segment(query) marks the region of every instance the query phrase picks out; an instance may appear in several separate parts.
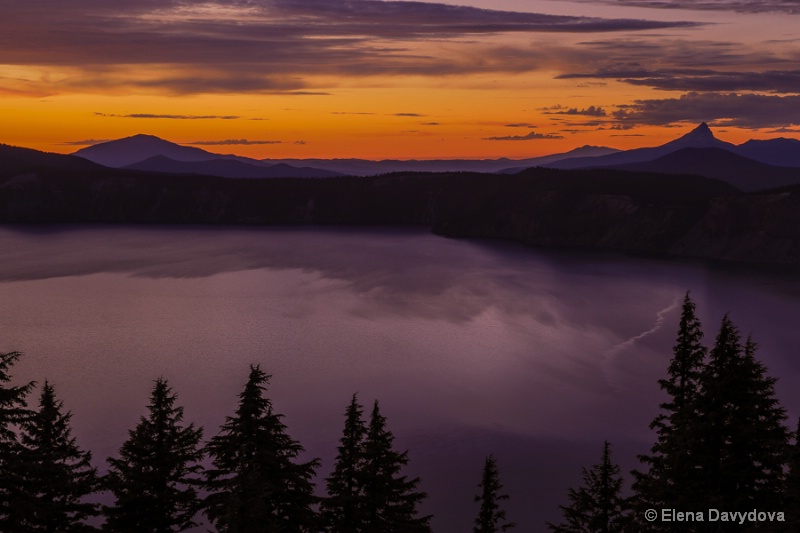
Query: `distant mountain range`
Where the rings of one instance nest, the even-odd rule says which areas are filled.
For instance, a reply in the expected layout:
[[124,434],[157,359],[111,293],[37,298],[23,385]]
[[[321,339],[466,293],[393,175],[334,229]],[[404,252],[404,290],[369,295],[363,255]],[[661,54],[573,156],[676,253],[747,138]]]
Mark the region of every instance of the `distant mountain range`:
[[[0,224],[93,224],[410,225],[429,227],[434,232],[445,236],[512,240],[533,245],[693,257],[800,267],[800,184],[755,192],[741,192],[754,182],[764,184],[764,172],[785,172],[784,183],[793,182],[799,169],[771,166],[736,154],[718,146],[694,147],[685,145],[652,160],[623,164],[616,168],[566,170],[536,167],[512,174],[456,172],[406,172],[367,177],[236,179],[182,172],[167,173],[131,168],[110,168],[79,157],[0,145]],[[687,168],[696,169],[704,165],[725,177],[724,181],[684,173]],[[211,164],[232,163],[225,171],[241,169],[237,160],[213,159]],[[164,156],[149,163],[175,165],[176,160]],[[649,167],[676,172],[684,175],[648,172]],[[176,161],[181,164],[207,164],[208,161]],[[729,184],[741,180],[740,189]]]
[[596,157],[584,157],[565,159],[544,166],[561,169],[604,168],[672,174],[690,174],[722,180],[744,191],[760,190],[800,183],[800,140],[781,138],[766,140],[751,140],[737,146],[717,139],[707,124],[703,123],[687,134],[662,146],[634,149]]
[[265,159],[263,163],[282,163],[292,165],[305,165],[335,171],[345,175],[360,176],[374,175],[395,172],[459,172],[512,173],[536,166],[544,166],[561,160],[582,157],[593,157],[616,153],[618,149],[586,145],[567,152],[532,158],[516,160],[506,158],[492,159],[445,159],[423,160],[383,160],[347,159]]
[[318,178],[324,178],[342,175],[336,172],[308,167],[296,167],[286,164],[263,165],[259,164],[249,164],[233,158],[229,159],[214,159],[194,161],[180,161],[161,155],[157,155],[136,163],[122,167],[128,169],[175,174],[197,174],[231,178],[285,178],[289,177]]
[[536,166],[562,169],[603,168],[671,174],[690,174],[721,180],[745,191],[760,190],[800,183],[800,141],[786,138],[750,141],[737,145],[717,139],[707,124],[703,123],[686,135],[659,146],[622,151],[607,147],[583,146],[567,152],[519,160],[501,159],[397,160],[334,159],[268,159],[260,160],[228,154],[217,154],[199,148],[179,145],[150,135],[136,135],[83,148],[73,154],[104,166],[176,174],[197,174],[233,178],[259,178],[292,177],[322,178],[343,175],[364,176],[398,172],[475,172],[513,174]]
[[76,151],[73,155],[89,160],[107,167],[131,169],[174,174],[196,174],[232,178],[261,178],[294,177],[321,178],[342,175],[337,172],[315,168],[297,167],[285,164],[270,164],[254,159],[228,154],[216,154],[199,148],[180,145],[151,135],[138,134],[130,137],[97,144]]
[[[115,168],[125,168],[172,173],[191,173],[234,178],[285,177],[328,177],[338,175],[365,176],[401,171],[440,172],[462,171],[471,172],[499,172],[514,165],[517,170],[554,163],[563,159],[601,156],[614,153],[619,150],[603,147],[585,146],[563,153],[521,160],[499,159],[472,160],[468,159],[426,160],[307,159],[268,159],[260,160],[228,154],[216,154],[199,148],[180,145],[151,135],[138,134],[133,136],[101,143],[81,149],[72,154],[105,166]],[[271,168],[271,172],[264,171]]]

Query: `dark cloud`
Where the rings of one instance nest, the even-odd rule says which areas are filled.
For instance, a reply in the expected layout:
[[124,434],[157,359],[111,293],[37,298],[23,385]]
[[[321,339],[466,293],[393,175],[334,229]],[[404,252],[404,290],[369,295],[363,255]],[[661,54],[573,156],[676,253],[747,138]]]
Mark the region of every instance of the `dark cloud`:
[[428,126],[437,126],[442,125],[438,122],[423,122],[425,123],[421,123],[421,125]]
[[[800,14],[800,3],[796,0],[671,0],[604,0],[603,3],[614,5],[622,5],[630,7],[638,7],[668,9],[720,10],[753,13],[779,12],[791,14]],[[585,2],[597,3],[597,0],[581,0]]]
[[416,113],[395,113],[391,115],[393,116],[400,117],[424,117],[427,115]]
[[208,146],[229,145],[262,145],[281,144],[283,141],[275,140],[259,140],[237,139],[230,139],[226,140],[220,140],[198,141],[184,143],[190,145],[204,145]]
[[523,136],[500,136],[484,138],[483,140],[496,141],[523,141],[541,139],[563,139],[564,137],[560,135],[550,134],[544,134],[535,132],[531,132]]
[[770,128],[800,125],[800,95],[783,96],[729,93],[688,93],[677,98],[638,100],[633,104],[619,106],[619,110],[612,114],[622,125],[644,124],[651,125],[666,125],[678,122],[713,122],[719,126],[736,126],[746,128]]
[[800,93],[800,70],[778,70],[745,72],[739,71],[728,72],[710,69],[673,69],[657,70],[639,69],[617,70],[612,69],[580,74],[565,74],[557,77],[562,79],[577,78],[600,78],[615,79],[626,83],[666,90],[695,91],[716,91],[720,92],[737,91],[758,91],[778,93]]
[[110,114],[95,112],[93,115],[103,117],[123,118],[146,119],[159,119],[182,120],[236,120],[243,117],[237,116],[199,115],[184,115],[162,114],[139,113],[133,114]]
[[413,52],[413,43],[434,39],[456,46],[480,46],[455,42],[459,39],[502,32],[584,32],[589,33],[691,27],[696,23],[545,15],[422,2],[362,0],[337,1],[321,0],[221,0],[209,3],[195,3],[178,0],[114,2],[99,0],[74,0],[70,2],[0,0],[0,47],[5,65],[36,65],[44,69],[60,66],[68,74],[13,89],[41,95],[40,85],[54,93],[81,90],[124,90],[187,94],[246,92],[297,95],[323,95],[306,78],[313,75],[362,76],[401,74],[433,76],[489,71],[508,72],[536,69],[530,51],[522,48],[459,56],[437,46],[425,47],[426,53]]
[[782,128],[777,128],[769,131],[766,133],[800,133],[800,128],[796,128],[780,127]]
[[593,105],[583,109],[562,107],[561,105],[548,108],[545,109],[545,114],[558,115],[586,116],[595,117],[606,117],[606,111],[598,106],[593,106]]
[[516,128],[531,128],[531,129],[536,127],[535,125],[527,123],[511,123],[509,124],[505,124],[505,127]]
[[332,114],[337,115],[375,115],[375,113],[371,112],[332,112]]
[[87,140],[69,141],[58,143],[59,145],[68,146],[90,146],[110,141],[112,139],[85,139]]

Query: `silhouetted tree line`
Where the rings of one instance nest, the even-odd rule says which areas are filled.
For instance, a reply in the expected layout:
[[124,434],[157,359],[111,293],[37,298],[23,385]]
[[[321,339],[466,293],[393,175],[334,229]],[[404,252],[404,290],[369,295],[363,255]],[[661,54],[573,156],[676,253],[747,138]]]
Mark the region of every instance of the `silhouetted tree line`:
[[[563,522],[557,525],[548,523],[550,530],[559,533],[673,532],[800,532],[800,428],[794,433],[786,426],[787,414],[774,395],[776,379],[767,375],[765,366],[754,358],[757,346],[750,336],[743,342],[739,331],[727,315],[723,319],[713,347],[709,350],[702,344],[703,332],[695,311],[695,305],[687,292],[684,300],[677,339],[666,377],[658,382],[668,397],[650,426],[657,436],[649,454],[638,456],[643,468],[633,471],[632,495],[623,498],[623,480],[616,465],[610,460],[610,445],[605,441],[601,463],[583,471],[583,486],[568,491],[569,504],[561,506]],[[709,521],[708,509],[735,512],[784,512],[785,521]],[[679,520],[673,512],[670,521],[662,521],[662,508],[693,514],[693,520]],[[655,520],[647,521],[647,510],[656,511]],[[703,513],[704,522],[696,521],[697,513]]]
[[[71,434],[70,412],[65,412],[50,382],[43,383],[38,410],[29,410],[26,401],[36,383],[8,387],[10,367],[22,356],[18,351],[0,355],[0,529],[4,533],[69,533],[105,531],[115,533],[161,533],[182,531],[198,526],[197,520],[203,513],[219,532],[232,533],[314,532],[357,533],[430,533],[430,516],[420,516],[418,506],[428,495],[418,489],[420,478],[409,478],[401,472],[409,461],[407,452],[395,451],[393,436],[375,400],[368,422],[364,420],[363,409],[354,394],[345,414],[345,425],[333,471],[326,479],[327,497],[316,497],[313,479],[320,460],[299,461],[304,448],[287,433],[287,428],[265,393],[270,376],[253,365],[234,415],[227,417],[218,434],[202,445],[203,430],[183,421],[184,413],[166,379],[156,379],[147,410],[120,449],[117,457],[108,458],[109,472],[100,476],[88,451],[82,451]],[[505,516],[496,503],[503,498],[494,457],[488,457],[476,501],[482,503],[475,531],[483,533],[508,529],[511,525],[498,526]],[[106,506],[91,502],[93,494],[111,491],[115,503]],[[88,519],[101,516],[105,519],[101,530],[87,524]]]
[[[420,516],[418,506],[428,495],[419,489],[420,479],[402,475],[409,454],[394,450],[394,438],[375,400],[368,422],[355,394],[349,403],[333,472],[325,479],[327,497],[316,496],[314,478],[320,460],[299,461],[304,448],[287,434],[287,428],[265,393],[270,376],[253,365],[233,416],[227,417],[218,434],[202,445],[203,429],[183,422],[183,411],[166,379],[155,380],[147,415],[141,417],[116,456],[108,459],[109,472],[101,477],[91,462],[91,454],[80,449],[70,431],[70,416],[47,381],[42,387],[38,410],[30,410],[25,402],[35,383],[9,387],[9,369],[22,354],[11,351],[0,355],[0,531],[12,533],[99,531],[86,523],[88,518],[104,516],[102,531],[117,533],[156,533],[182,531],[196,526],[201,513],[222,533],[322,532],[339,533],[429,533],[431,516]],[[569,490],[561,524],[546,523],[556,533],[697,532],[800,532],[800,427],[795,433],[786,426],[787,415],[775,397],[775,380],[755,357],[757,346],[750,336],[745,341],[726,314],[711,350],[702,345],[703,332],[688,292],[683,303],[677,339],[666,377],[658,382],[668,397],[650,426],[656,439],[648,454],[640,456],[641,470],[634,470],[630,494],[626,496],[619,466],[611,460],[611,443],[604,441],[600,463],[582,470],[583,485]],[[487,456],[474,502],[479,506],[472,533],[496,533],[516,527],[508,521],[501,503],[506,500],[495,457]],[[785,522],[661,521],[661,509],[702,513],[712,510],[785,512]],[[100,506],[86,497],[108,490],[115,496],[113,505]],[[657,510],[657,520],[647,521],[646,510]]]

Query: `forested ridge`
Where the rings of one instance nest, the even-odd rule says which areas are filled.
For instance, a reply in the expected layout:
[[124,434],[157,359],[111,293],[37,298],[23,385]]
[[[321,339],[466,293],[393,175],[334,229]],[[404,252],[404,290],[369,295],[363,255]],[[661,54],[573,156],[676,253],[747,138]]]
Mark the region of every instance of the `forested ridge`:
[[172,175],[103,167],[79,158],[0,146],[0,224],[219,224],[258,225],[414,225],[430,228],[434,233],[451,237],[505,239],[533,245],[665,255],[765,264],[800,265],[800,186],[745,193],[723,182],[698,176],[656,174],[615,170],[565,170],[532,168],[511,176],[461,172],[437,173],[406,172],[367,177],[341,177],[321,179],[233,179],[195,175]]
[[[36,409],[30,405],[37,383],[12,384],[12,366],[23,354],[11,351],[0,356],[0,531],[11,533],[70,532],[156,533],[188,530],[203,522],[222,532],[391,532],[404,533],[431,532],[431,516],[421,515],[418,505],[425,500],[424,481],[404,474],[409,452],[395,449],[394,437],[376,399],[367,415],[355,394],[344,411],[344,425],[332,471],[323,481],[317,478],[319,459],[300,460],[304,447],[294,439],[267,395],[270,377],[258,366],[251,366],[236,408],[214,435],[204,439],[205,430],[185,420],[177,396],[165,378],[155,379],[148,407],[115,456],[107,459],[107,473],[100,475],[90,452],[83,450],[71,434],[70,417],[49,381],[41,385]],[[564,533],[679,532],[797,532],[800,528],[800,446],[797,432],[789,428],[786,412],[775,397],[775,380],[756,358],[757,346],[751,335],[744,339],[728,315],[724,316],[712,346],[706,347],[693,300],[686,294],[670,365],[658,385],[667,395],[650,425],[654,440],[649,452],[639,457],[640,467],[626,476],[613,461],[611,442],[603,442],[599,463],[582,469],[583,485],[569,490],[561,507],[562,522],[546,524],[551,531]],[[494,533],[516,528],[512,517],[507,516],[502,503],[513,495],[504,492],[498,458],[492,455],[475,468],[475,498],[463,503],[464,512],[475,517],[473,533]],[[721,520],[719,512],[753,512],[757,520]],[[109,506],[92,503],[92,496],[104,492],[114,496]]]

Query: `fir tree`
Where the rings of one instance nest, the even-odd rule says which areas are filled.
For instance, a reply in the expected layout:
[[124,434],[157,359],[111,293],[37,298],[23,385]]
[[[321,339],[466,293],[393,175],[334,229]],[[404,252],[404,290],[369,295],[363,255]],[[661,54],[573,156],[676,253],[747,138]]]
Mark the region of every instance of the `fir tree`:
[[701,378],[701,391],[698,397],[698,416],[704,423],[699,425],[700,447],[697,459],[701,476],[698,484],[706,507],[737,509],[776,509],[781,506],[784,486],[784,467],[787,461],[790,433],[785,425],[786,415],[775,396],[774,385],[777,379],[766,376],[766,368],[755,359],[756,344],[749,338],[743,348],[738,330],[726,314],[723,321],[708,363]]
[[269,377],[257,366],[251,366],[249,378],[240,399],[235,416],[227,418],[219,434],[211,439],[206,448],[214,467],[206,472],[206,485],[210,492],[205,501],[205,512],[221,533],[260,533],[317,531],[318,519],[312,507],[319,500],[313,495],[314,485],[311,480],[319,463],[317,459],[303,463],[296,462],[298,457],[305,449],[288,435],[280,414],[275,414],[270,400],[264,396]]
[[363,407],[357,403],[357,395],[354,394],[345,414],[345,424],[333,472],[326,480],[328,497],[321,502],[321,514],[327,531],[338,533],[356,533],[361,532],[366,520],[363,503],[365,458],[364,452],[367,430],[362,417]]
[[[649,455],[643,455],[638,458],[649,469],[644,472],[634,471],[635,505],[640,512],[653,508],[674,508],[687,511],[698,510],[701,500],[698,490],[696,462],[697,446],[697,396],[706,357],[706,349],[701,343],[703,335],[700,322],[695,313],[695,305],[687,291],[684,299],[677,339],[668,369],[668,378],[659,380],[659,386],[668,394],[669,399],[660,405],[661,411],[649,427],[656,432],[656,440]],[[684,526],[658,522],[640,524],[640,529],[681,530]]]
[[601,462],[590,469],[582,468],[582,474],[584,485],[577,489],[569,489],[568,493],[569,505],[561,507],[565,523],[558,525],[547,523],[551,531],[558,533],[620,533],[631,530],[627,528],[628,523],[627,506],[621,495],[623,481],[619,474],[619,467],[611,462],[610,453],[610,445],[606,440],[604,444]]
[[475,522],[474,533],[495,533],[513,528],[517,525],[513,523],[504,523],[506,519],[506,511],[500,508],[500,501],[508,499],[509,495],[501,493],[503,486],[500,482],[498,469],[495,458],[491,455],[486,458],[483,470],[481,483],[479,485],[480,492],[473,500],[480,503],[480,510]]
[[70,428],[71,412],[62,413],[63,402],[57,400],[52,386],[46,380],[41,392],[38,410],[23,425],[22,443],[25,447],[23,454],[26,465],[27,496],[31,504],[25,518],[25,531],[31,533],[37,532],[48,533],[54,532],[65,533],[96,531],[83,523],[85,519],[99,514],[98,505],[83,502],[83,498],[99,490],[99,480],[95,469],[91,464],[91,453],[82,451],[77,445]]
[[430,533],[430,516],[417,517],[417,506],[428,494],[418,491],[419,478],[409,479],[400,473],[403,467],[408,464],[408,452],[399,453],[393,449],[394,436],[386,427],[386,418],[380,414],[379,405],[375,400],[364,446],[363,499],[365,518],[365,527],[360,531],[371,533]]
[[0,353],[0,532],[22,531],[21,521],[30,511],[30,500],[26,498],[27,490],[24,480],[26,466],[22,456],[22,447],[18,439],[17,428],[28,420],[32,413],[27,408],[26,397],[36,383],[32,382],[19,386],[6,386],[11,380],[9,369],[22,356],[20,352]]
[[788,469],[785,486],[785,493],[784,508],[788,511],[786,518],[787,522],[785,530],[793,532],[800,531],[800,418],[798,422],[797,430],[794,434],[794,441],[789,451],[788,458]]
[[159,378],[155,383],[148,409],[148,418],[142,417],[134,430],[129,431],[129,439],[121,446],[119,458],[109,458],[110,471],[105,480],[105,485],[115,495],[115,506],[104,508],[107,519],[104,529],[117,533],[163,533],[186,530],[197,525],[193,520],[201,505],[195,488],[198,483],[197,475],[201,468],[199,463],[203,456],[198,447],[203,431],[193,425],[182,426],[183,408],[175,405],[176,398],[166,380]]

